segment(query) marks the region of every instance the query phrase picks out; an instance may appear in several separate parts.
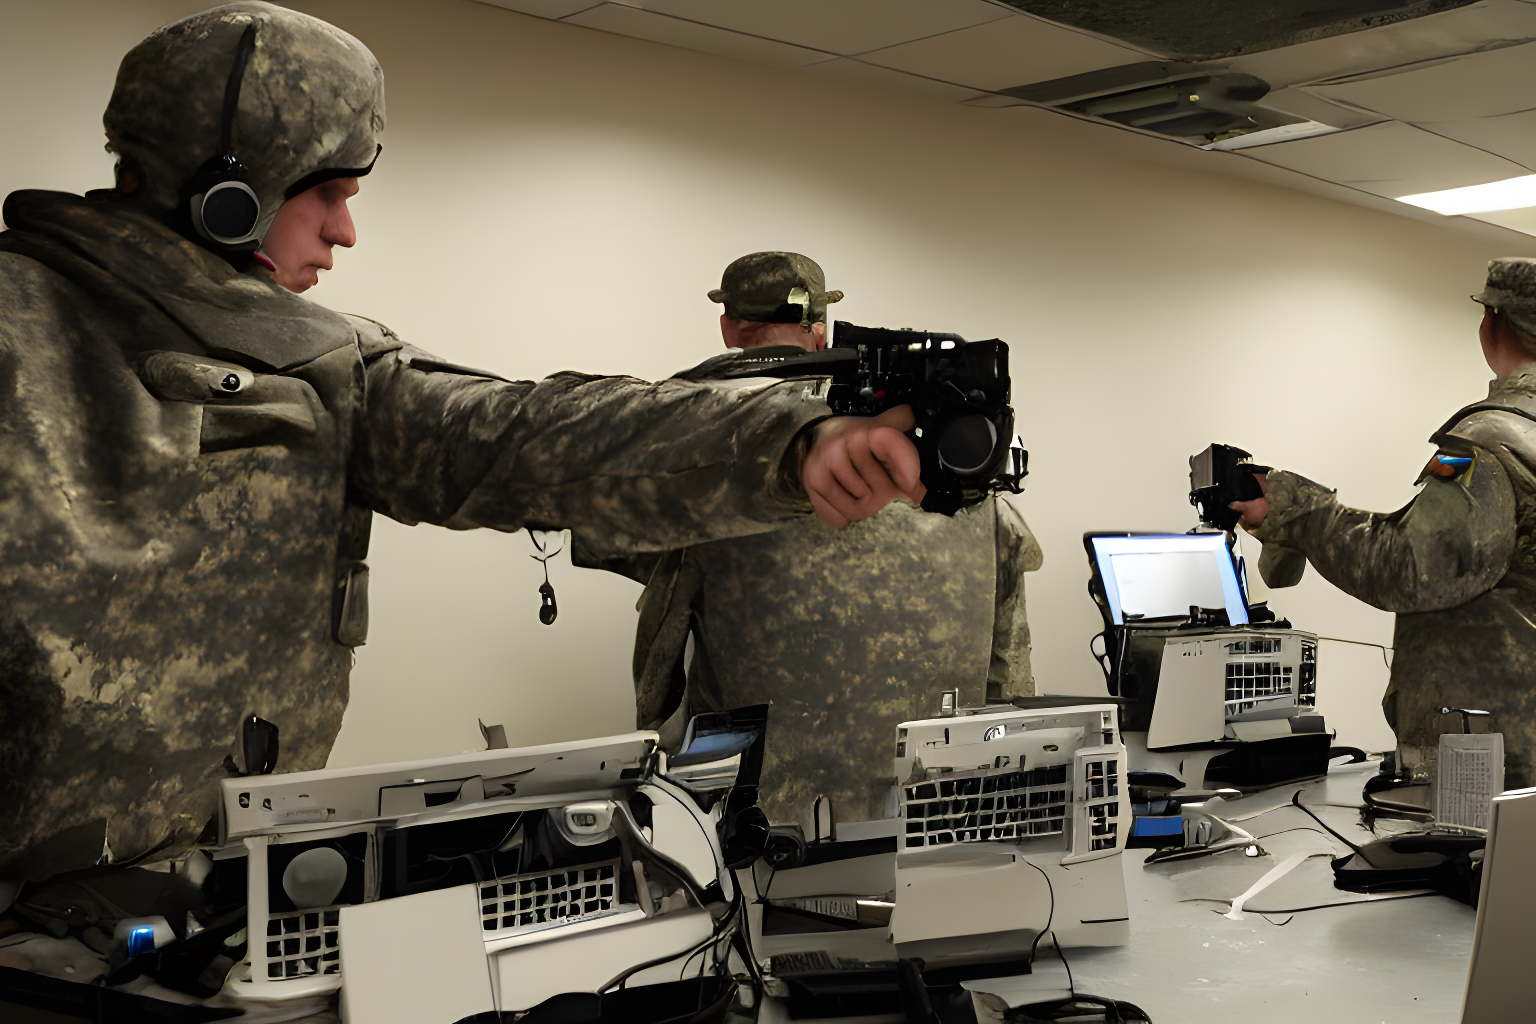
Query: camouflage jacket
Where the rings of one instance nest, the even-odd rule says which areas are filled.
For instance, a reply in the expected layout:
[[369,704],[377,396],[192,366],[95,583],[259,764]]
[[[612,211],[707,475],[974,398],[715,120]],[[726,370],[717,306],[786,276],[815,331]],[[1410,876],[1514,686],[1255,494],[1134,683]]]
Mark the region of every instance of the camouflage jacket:
[[1406,507],[1386,515],[1340,506],[1331,490],[1291,473],[1275,472],[1267,477],[1270,512],[1255,534],[1264,543],[1259,570],[1272,588],[1297,584],[1308,562],[1340,589],[1378,608],[1397,613],[1391,681],[1382,705],[1399,741],[1402,763],[1419,777],[1433,777],[1439,734],[1461,731],[1459,716],[1439,714],[1440,707],[1481,709],[1493,712],[1490,728],[1505,735],[1508,786],[1536,784],[1531,765],[1536,755],[1536,369],[1535,365],[1492,384],[1487,400],[1459,410],[1431,439],[1443,453],[1473,460],[1449,477],[1427,474],[1421,491]]
[[[646,559],[604,559],[602,538],[578,536],[572,555],[578,564],[618,571],[644,583],[634,655],[638,726],[662,729],[664,742],[675,742],[690,715],[769,702],[768,735],[758,799],[773,822],[810,824],[815,798],[828,796],[838,821],[863,821],[888,816],[897,723],[937,715],[943,690],[958,689],[964,704],[1033,693],[1023,574],[1041,566],[1042,552],[1020,514],[1008,502],[996,497],[947,518],[899,501],[868,519],[836,532],[809,518],[771,533],[704,544]],[[727,354],[681,375],[698,378],[733,358]],[[820,381],[804,385],[811,395],[821,394]]]
[[215,817],[218,782],[240,766],[238,723],[255,714],[281,729],[280,771],[322,768],[343,718],[353,646],[364,639],[367,525],[374,510],[404,522],[515,530],[525,525],[599,530],[621,550],[665,549],[773,528],[808,512],[794,459],[803,427],[826,414],[793,386],[732,388],[563,373],[538,382],[507,382],[430,358],[371,321],[333,313],[279,288],[264,271],[242,272],[111,197],[22,191],[7,199],[0,243],[0,880],[171,854],[196,841]]

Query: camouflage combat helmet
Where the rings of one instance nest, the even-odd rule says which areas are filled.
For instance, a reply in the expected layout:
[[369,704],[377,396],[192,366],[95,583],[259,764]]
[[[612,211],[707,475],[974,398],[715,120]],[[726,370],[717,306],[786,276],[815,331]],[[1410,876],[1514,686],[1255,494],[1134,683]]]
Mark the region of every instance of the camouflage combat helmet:
[[1494,309],[1508,319],[1515,327],[1529,338],[1536,341],[1536,260],[1528,257],[1506,257],[1493,260],[1488,265],[1488,273],[1485,289],[1471,298]]
[[798,253],[782,252],[760,252],[744,256],[732,262],[723,273],[720,287],[707,292],[711,301],[725,304],[725,314],[729,319],[776,323],[795,323],[804,326],[825,321],[827,305],[843,298],[843,291],[826,291],[823,270],[814,261]]
[[[328,179],[367,173],[380,151],[377,136],[384,126],[383,74],[373,54],[356,38],[319,19],[267,3],[248,0],[210,9],[158,29],[124,56],[104,119],[109,149],[120,157],[118,189],[163,213],[190,239],[237,249],[254,248],[284,200]],[[233,245],[199,228],[196,194],[213,194],[203,181],[225,148],[244,168],[238,173],[252,194],[248,237]]]

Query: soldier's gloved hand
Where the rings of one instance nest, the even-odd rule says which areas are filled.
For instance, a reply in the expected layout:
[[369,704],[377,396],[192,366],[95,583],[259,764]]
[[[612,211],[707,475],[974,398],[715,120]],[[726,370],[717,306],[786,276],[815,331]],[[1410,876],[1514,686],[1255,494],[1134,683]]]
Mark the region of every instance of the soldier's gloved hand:
[[902,494],[919,504],[927,490],[920,480],[920,458],[914,445],[903,433],[913,428],[915,419],[909,406],[903,405],[874,417],[834,417],[817,424],[810,448],[801,466],[801,481],[819,519],[836,529],[874,514]]
[[[1240,525],[1250,532],[1263,524],[1269,508],[1267,495],[1248,501],[1235,501],[1229,504],[1229,508],[1240,513]],[[1262,492],[1267,492],[1267,474],[1254,474]]]

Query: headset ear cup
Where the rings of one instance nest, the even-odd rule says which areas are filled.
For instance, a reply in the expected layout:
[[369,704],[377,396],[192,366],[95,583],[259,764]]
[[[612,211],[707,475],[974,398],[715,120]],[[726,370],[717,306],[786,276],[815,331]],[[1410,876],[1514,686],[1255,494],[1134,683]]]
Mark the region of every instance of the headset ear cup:
[[247,183],[237,180],[225,180],[213,185],[204,192],[192,197],[192,221],[198,232],[210,240],[223,245],[235,245],[253,241],[261,210],[259,199]]

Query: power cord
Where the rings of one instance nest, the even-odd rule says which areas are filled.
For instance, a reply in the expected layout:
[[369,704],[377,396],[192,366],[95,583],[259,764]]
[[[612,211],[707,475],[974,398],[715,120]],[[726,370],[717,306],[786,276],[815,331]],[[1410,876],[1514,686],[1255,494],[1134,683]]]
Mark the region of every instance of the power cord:
[[1323,640],[1361,646],[1365,646],[1378,648],[1382,653],[1384,664],[1389,670],[1392,668],[1390,660],[1386,657],[1388,652],[1394,651],[1394,648],[1375,643],[1351,640],[1347,639],[1322,636],[1318,636],[1318,640]]
[[1053,942],[1057,954],[1067,971],[1069,994],[1075,997],[1075,988],[1072,978],[1070,967],[1060,945],[1056,943],[1054,935],[1051,931],[1051,926],[1054,921],[1055,902],[1054,897],[1054,889],[1048,874],[1040,866],[1025,858],[1024,861],[1039,872],[1045,882],[1050,899],[1048,918],[1045,926],[1038,934],[1031,947],[1030,962],[1034,962],[1039,942],[1048,933],[1052,934]]

